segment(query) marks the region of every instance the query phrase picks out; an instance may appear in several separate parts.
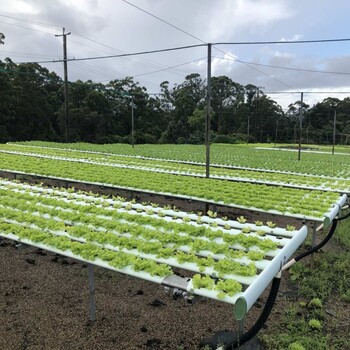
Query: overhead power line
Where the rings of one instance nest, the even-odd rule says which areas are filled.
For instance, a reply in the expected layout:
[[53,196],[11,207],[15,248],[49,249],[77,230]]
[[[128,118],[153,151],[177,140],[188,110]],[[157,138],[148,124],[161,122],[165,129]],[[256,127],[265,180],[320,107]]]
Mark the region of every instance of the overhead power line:
[[46,27],[53,28],[62,28],[59,26],[55,25],[41,22],[30,20],[27,19],[10,16],[8,15],[0,14],[0,17],[2,17],[16,20],[33,24]]
[[[60,28],[62,27],[53,24],[45,23],[17,17],[7,15],[3,14],[0,14],[0,17],[6,18],[14,20],[31,24],[48,28]],[[100,45],[111,50],[116,51],[120,53],[125,53],[125,51],[115,48],[103,43],[96,40],[79,34],[75,34],[75,35],[99,45]],[[159,66],[167,67],[166,65],[155,62],[150,60],[144,59],[144,63],[141,59],[130,58],[130,60],[134,61],[140,64],[147,65],[151,67],[161,67]],[[5,22],[0,22],[18,27],[23,29],[41,32],[50,34],[54,34],[52,33],[46,32],[38,29],[22,26],[18,24]],[[97,49],[93,47],[82,43],[77,42],[71,39],[70,42],[74,42],[78,44],[83,45],[95,49]],[[104,52],[108,53],[107,51]]]
[[[350,91],[305,91],[304,89],[303,93],[306,94],[350,94]],[[264,94],[291,94],[296,93],[300,94],[300,92],[294,91],[264,91]]]
[[[253,62],[241,61],[243,62],[252,65],[267,67],[272,68],[287,70],[298,71],[314,73],[332,74],[341,75],[350,75],[350,72],[327,71],[298,68],[292,67],[279,66],[264,64]],[[223,57],[215,56],[213,57],[217,58],[234,62],[238,61],[235,59],[231,59]]]
[[[173,28],[207,45],[208,45],[208,43],[201,39],[184,30],[177,26],[149,12],[138,6],[137,6],[126,0],[121,0],[124,2],[151,16]],[[214,49],[231,57],[235,59],[239,62],[246,65],[250,68],[258,72],[259,73],[264,75],[289,88],[293,88],[291,86],[285,83],[280,80],[275,78],[256,68],[251,66],[243,61],[242,61],[228,53],[221,50],[221,49],[214,47]],[[214,42],[213,46],[216,45]],[[218,43],[219,45],[222,43]]]
[[170,67],[165,68],[149,72],[135,75],[132,76],[135,77],[133,78],[142,76],[156,73],[172,69],[187,65],[193,63],[200,61],[206,58],[207,57],[201,57],[201,58],[187,62]]
[[91,60],[104,59],[111,58],[128,57],[155,53],[168,52],[187,49],[206,46],[206,44],[199,44],[195,45],[190,45],[171,48],[162,49],[145,51],[130,53],[120,54],[116,55],[98,56],[79,58],[72,58],[65,60],[48,60],[44,61],[26,62],[19,62],[22,63],[36,63],[40,64],[47,63],[57,63],[67,61],[82,61]]
[[164,23],[172,27],[177,30],[178,30],[187,35],[193,38],[202,42],[203,43],[208,44],[201,39],[184,30],[177,26],[155,15],[136,5],[126,0],[120,0],[135,8]]
[[47,34],[53,35],[53,33],[37,29],[29,27],[23,26],[18,24],[6,22],[4,21],[0,21],[0,23],[2,23],[8,25],[13,26],[27,30],[39,32]]
[[281,44],[297,44],[318,43],[339,42],[341,42],[350,41],[350,38],[338,38],[334,39],[323,39],[301,40],[290,40],[268,41],[252,41],[230,42],[219,42],[212,45],[260,45]]
[[[350,38],[340,38],[336,39],[325,39],[303,40],[290,40],[268,41],[261,41],[223,42],[213,43],[212,46],[227,45],[243,45],[282,44],[299,44],[314,43],[318,43],[339,42],[350,41]],[[140,7],[135,5],[129,1],[125,0],[121,0],[139,10],[177,30],[203,43],[208,43],[200,38],[195,36],[190,33],[171,23],[151,13]],[[294,89],[290,85],[252,66],[248,63],[239,59],[228,53],[216,47],[213,48],[218,51],[227,55],[234,59],[236,61],[243,64],[252,69],[289,88]],[[300,93],[299,91],[296,92]]]

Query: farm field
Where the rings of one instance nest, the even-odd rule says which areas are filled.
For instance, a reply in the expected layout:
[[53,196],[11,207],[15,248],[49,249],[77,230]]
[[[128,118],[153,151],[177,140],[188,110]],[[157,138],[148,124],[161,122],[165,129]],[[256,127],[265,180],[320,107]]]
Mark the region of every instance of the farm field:
[[[330,181],[328,186],[333,186],[332,190],[319,190],[308,189],[302,184],[293,188],[281,185],[270,186],[263,182],[258,184],[250,181],[246,178],[240,176],[239,181],[232,181],[222,178],[206,178],[195,176],[185,176],[178,173],[166,172],[159,172],[156,168],[134,167],[127,164],[115,166],[99,161],[79,161],[83,158],[76,159],[68,158],[59,155],[53,156],[51,149],[41,148],[40,153],[13,151],[13,145],[8,149],[4,145],[0,157],[0,170],[16,171],[38,175],[116,186],[133,190],[145,191],[151,193],[161,193],[173,196],[227,205],[229,206],[311,220],[322,221],[328,216],[336,203],[342,200],[342,192],[347,193],[341,186],[347,187],[346,180]],[[305,183],[309,181],[310,177],[304,175]],[[302,177],[299,177],[299,182],[302,182]],[[326,179],[320,179],[324,183]]]
[[[24,155],[49,159],[62,160],[114,167],[165,173],[198,177],[205,177],[205,167],[200,163],[192,164],[188,162],[183,163],[172,160],[143,158],[139,156],[127,156],[123,154],[118,155],[114,154],[103,154],[85,151],[52,147],[45,147],[15,144],[17,145],[8,144],[0,147],[0,152],[17,155]],[[289,187],[335,191],[346,193],[350,193],[350,181],[345,169],[339,169],[337,175],[335,167],[333,170],[333,175],[323,175],[295,173],[284,171],[259,169],[229,165],[223,165],[217,164],[211,167],[211,178],[217,179],[278,185]],[[242,151],[238,147],[238,152]]]
[[[187,287],[189,292],[207,297],[200,305],[198,312],[216,313],[215,309],[234,304],[240,296],[256,288],[264,290],[267,285],[255,284],[292,238],[300,234],[306,227],[288,225],[289,218],[329,224],[346,201],[346,196],[350,191],[350,159],[347,154],[303,153],[301,162],[296,161],[294,152],[259,149],[244,145],[212,145],[212,160],[215,164],[211,169],[212,178],[204,178],[205,169],[203,163],[204,146],[137,145],[134,149],[126,145],[59,144],[53,143],[28,142],[0,145],[0,170],[113,186],[116,192],[115,197],[99,196],[70,189],[47,188],[0,179],[0,236],[33,245],[25,256],[44,265],[47,254],[39,257],[41,249],[51,251],[48,256],[57,261],[55,253],[66,255],[67,266],[74,265],[69,258],[76,258],[84,264],[94,262],[99,266],[159,284],[167,275],[188,270],[193,278]],[[282,283],[279,301],[285,306],[285,312],[277,311],[270,326],[259,335],[264,349],[292,349],[299,344],[306,349],[323,348],[346,349],[349,344],[343,337],[344,330],[350,327],[348,319],[350,287],[348,276],[350,240],[346,234],[349,225],[346,220],[337,230],[335,242],[314,258],[307,258],[284,274],[290,279]],[[144,192],[164,194],[192,201],[206,202],[270,214],[272,220],[250,222],[243,217],[217,217],[216,213],[184,213],[170,206],[161,207],[151,203],[138,203],[118,197],[118,188]],[[210,320],[204,322],[206,329],[191,328],[195,337],[185,336],[183,341],[171,337],[167,340],[148,323],[140,325],[140,334],[150,331],[149,342],[140,343],[143,335],[123,340],[126,348],[195,349],[199,341],[224,325],[235,324],[231,307],[232,323],[222,322],[215,316],[211,327]],[[155,300],[173,315],[180,304],[186,319],[189,311],[183,308],[185,300],[161,302]],[[12,263],[16,264],[10,255],[17,254],[12,245],[5,240],[0,248]],[[261,311],[254,306],[246,319],[251,326]],[[285,219],[286,225],[278,228],[272,219],[277,214]],[[158,287],[148,287],[141,281],[142,288],[162,298]],[[105,287],[110,272],[101,272],[97,273]],[[102,324],[88,325],[86,331],[94,333]],[[323,266],[322,277],[314,278],[314,269]],[[278,322],[286,323],[290,333],[287,337]],[[119,277],[129,286],[134,285],[130,277]],[[333,287],[336,302],[332,301],[331,281],[336,277]],[[74,266],[70,268],[81,277],[81,271]],[[113,348],[114,344],[103,343],[102,348]],[[36,342],[32,333],[25,342]],[[16,301],[10,297],[6,310]],[[166,323],[166,315],[161,312],[162,322]],[[34,268],[32,263],[27,261],[27,268]],[[311,238],[301,249],[306,250]],[[134,322],[129,316],[124,322]],[[93,348],[90,338],[87,348]],[[331,271],[326,271],[329,266],[335,266]],[[13,334],[13,329],[7,329],[8,334]],[[178,319],[184,322],[181,315],[177,314]],[[333,319],[343,322],[339,326]],[[111,321],[105,309],[105,317]],[[7,337],[3,342],[11,343]]]
[[[242,145],[213,144],[211,147],[211,157],[210,162],[212,166],[216,164],[268,170],[273,170],[303,174],[323,175],[334,177],[340,177],[349,175],[348,166],[350,162],[348,155],[350,154],[350,148],[343,146],[344,154],[321,153],[302,152],[302,162],[297,162],[297,155],[288,151],[272,152],[273,146],[266,150],[258,148],[261,146],[266,147],[266,144]],[[137,145],[133,148],[132,146],[124,144],[115,144],[101,145],[82,143],[66,143],[68,144],[49,142],[32,141],[30,142],[19,142],[18,145],[35,146],[51,148],[70,149],[92,152],[97,152],[107,154],[115,154],[142,157],[157,158],[176,161],[199,162],[204,165],[205,161],[205,146],[201,145]]]

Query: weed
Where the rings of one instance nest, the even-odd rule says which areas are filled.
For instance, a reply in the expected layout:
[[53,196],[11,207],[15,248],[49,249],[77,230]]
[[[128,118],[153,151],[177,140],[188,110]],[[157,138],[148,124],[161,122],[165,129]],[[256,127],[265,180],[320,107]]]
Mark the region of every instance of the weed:
[[316,329],[318,330],[322,329],[322,325],[320,321],[316,319],[310,319],[308,323],[308,324],[312,329]]
[[295,342],[293,343],[288,346],[288,350],[305,350],[305,349],[299,342]]
[[322,308],[323,304],[322,306],[322,301],[318,298],[314,298],[309,302],[308,306],[311,308]]

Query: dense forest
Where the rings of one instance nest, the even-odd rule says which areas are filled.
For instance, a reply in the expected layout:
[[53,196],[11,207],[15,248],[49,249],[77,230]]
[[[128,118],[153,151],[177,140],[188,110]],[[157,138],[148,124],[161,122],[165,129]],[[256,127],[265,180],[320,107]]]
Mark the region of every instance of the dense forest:
[[[134,139],[136,143],[203,143],[206,108],[206,80],[196,73],[187,75],[183,82],[171,88],[166,80],[160,84],[160,93],[156,95],[148,94],[147,89],[129,77],[121,80],[114,80],[106,84],[84,81],[69,82],[69,119],[65,119],[64,96],[64,83],[58,75],[35,63],[16,64],[8,58],[0,62],[0,142],[27,140],[74,141],[82,141],[100,143],[131,142],[132,114],[134,115]],[[257,87],[250,84],[245,86],[233,81],[228,76],[218,76],[211,79],[212,94],[211,111],[211,141],[216,142],[295,142],[298,138],[300,107],[300,101],[293,102],[286,111]],[[341,100],[334,98],[327,98],[313,106],[303,105],[303,121],[302,141],[306,143],[333,143],[333,117],[336,107],[336,143],[350,143],[350,96]]]

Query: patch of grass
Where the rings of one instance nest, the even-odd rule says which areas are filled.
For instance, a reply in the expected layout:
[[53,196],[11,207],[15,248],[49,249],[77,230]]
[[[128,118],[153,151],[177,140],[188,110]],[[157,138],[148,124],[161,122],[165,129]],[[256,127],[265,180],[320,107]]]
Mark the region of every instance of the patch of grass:
[[349,218],[342,221],[338,222],[337,230],[336,231],[334,237],[337,240],[338,244],[348,250],[350,249],[350,218]]
[[312,350],[319,349],[342,350],[350,348],[350,341],[344,331],[334,332],[337,327],[330,327],[335,321],[332,316],[326,313],[326,306],[329,301],[334,306],[338,300],[350,302],[350,218],[340,223],[334,236],[325,249],[293,265],[289,272],[291,282],[298,290],[299,298],[289,300],[284,312],[274,323],[269,323],[268,329],[260,334],[260,338],[264,344],[267,350]]

